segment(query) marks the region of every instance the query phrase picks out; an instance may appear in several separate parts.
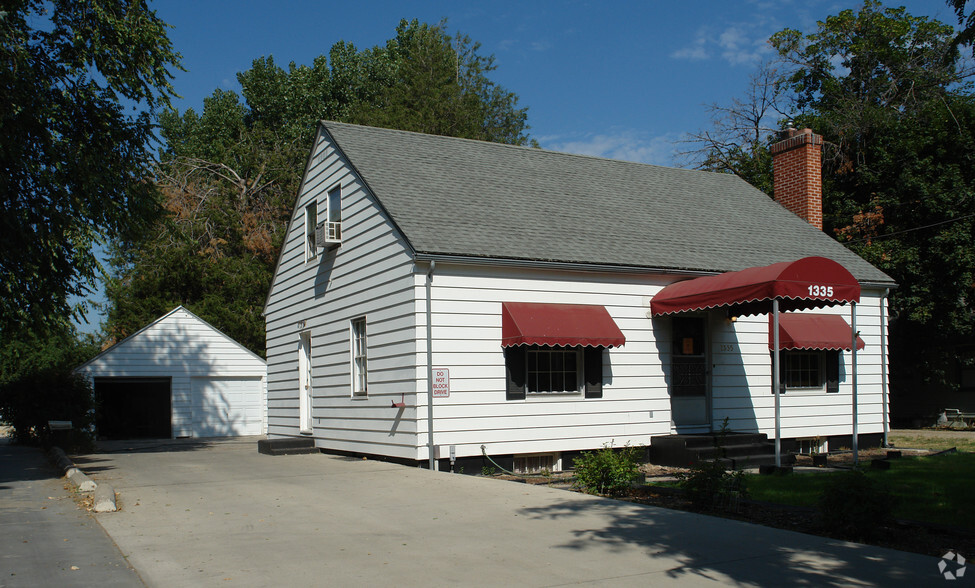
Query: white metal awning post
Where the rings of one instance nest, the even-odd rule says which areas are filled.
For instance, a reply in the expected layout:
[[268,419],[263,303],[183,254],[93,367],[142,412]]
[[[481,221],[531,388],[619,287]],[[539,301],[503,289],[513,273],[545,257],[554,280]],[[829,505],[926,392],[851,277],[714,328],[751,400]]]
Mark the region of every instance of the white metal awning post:
[[775,444],[775,464],[777,468],[781,466],[780,403],[780,362],[779,319],[779,300],[776,298],[772,300],[773,340],[773,380]]
[[852,344],[851,362],[852,364],[852,440],[853,462],[855,468],[858,464],[858,417],[857,394],[857,339],[858,335],[856,327],[856,303],[851,301],[851,322]]
[[880,341],[881,375],[882,408],[883,428],[883,447],[890,447],[889,440],[889,417],[887,371],[887,345],[886,341],[887,321],[886,315],[887,297],[889,293],[889,289],[884,291],[884,295],[880,300]]

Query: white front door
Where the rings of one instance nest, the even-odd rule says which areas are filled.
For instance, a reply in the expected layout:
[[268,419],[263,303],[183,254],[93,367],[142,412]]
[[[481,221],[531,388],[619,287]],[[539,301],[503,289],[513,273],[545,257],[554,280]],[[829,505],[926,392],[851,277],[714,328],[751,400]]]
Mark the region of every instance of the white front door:
[[311,349],[311,334],[307,331],[300,334],[299,341],[298,366],[299,374],[299,432],[304,433],[312,433],[312,394]]

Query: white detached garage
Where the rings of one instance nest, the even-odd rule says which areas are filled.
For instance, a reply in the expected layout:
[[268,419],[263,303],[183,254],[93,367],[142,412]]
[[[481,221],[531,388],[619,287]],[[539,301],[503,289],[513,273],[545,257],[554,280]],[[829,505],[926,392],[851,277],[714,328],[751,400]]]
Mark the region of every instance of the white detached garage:
[[75,370],[92,381],[97,402],[96,425],[100,438],[158,438],[260,435],[266,433],[266,361],[185,308],[181,306],[104,351]]

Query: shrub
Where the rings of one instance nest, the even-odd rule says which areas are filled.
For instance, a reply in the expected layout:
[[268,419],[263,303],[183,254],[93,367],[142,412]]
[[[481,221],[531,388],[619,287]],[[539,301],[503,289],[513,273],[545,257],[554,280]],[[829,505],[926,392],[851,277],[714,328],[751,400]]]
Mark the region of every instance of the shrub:
[[628,444],[617,451],[610,442],[600,450],[585,452],[575,459],[574,463],[577,487],[583,488],[587,493],[606,495],[619,495],[624,493],[639,474],[639,449]]
[[743,472],[739,470],[727,471],[719,460],[698,462],[690,472],[680,472],[676,475],[680,485],[691,502],[700,509],[726,509],[737,510],[740,499],[748,496]]
[[818,504],[820,516],[825,529],[842,537],[854,540],[868,540],[875,536],[880,527],[891,520],[895,499],[891,492],[882,484],[869,478],[862,471],[854,470],[833,476],[820,495]]
[[[0,417],[14,428],[14,440],[20,443],[47,446],[58,442],[67,451],[88,449],[92,445],[93,395],[89,382],[71,373],[72,369],[94,354],[95,349],[90,342],[79,341],[71,330],[52,334],[12,333],[0,348]],[[49,420],[70,420],[74,428],[70,431],[57,431],[55,436],[47,425]]]
[[[676,475],[681,487],[694,505],[704,509],[724,509],[737,510],[741,498],[747,497],[744,474],[739,470],[727,471],[719,459],[703,461],[697,463],[690,472],[681,472]],[[729,420],[726,416],[715,436],[715,447],[720,458],[726,457],[725,442],[730,431],[728,424]]]

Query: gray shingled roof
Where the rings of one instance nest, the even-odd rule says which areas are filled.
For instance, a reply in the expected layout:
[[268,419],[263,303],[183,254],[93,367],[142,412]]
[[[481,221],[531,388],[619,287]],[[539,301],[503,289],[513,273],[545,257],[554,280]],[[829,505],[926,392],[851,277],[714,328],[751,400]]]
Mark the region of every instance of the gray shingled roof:
[[323,121],[323,126],[418,253],[555,262],[725,272],[817,255],[830,258],[844,265],[860,282],[893,283],[891,278],[736,176],[559,153],[544,150]]

